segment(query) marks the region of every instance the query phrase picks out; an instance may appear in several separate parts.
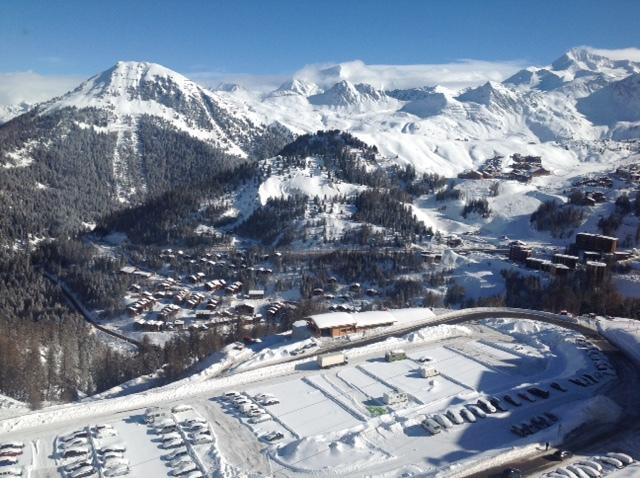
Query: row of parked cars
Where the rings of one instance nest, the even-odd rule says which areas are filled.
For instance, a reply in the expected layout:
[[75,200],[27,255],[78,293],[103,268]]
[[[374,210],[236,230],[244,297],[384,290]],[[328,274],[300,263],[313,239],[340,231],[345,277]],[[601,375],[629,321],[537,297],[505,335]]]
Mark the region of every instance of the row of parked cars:
[[103,424],[79,429],[57,438],[59,457],[66,461],[62,469],[67,478],[83,478],[101,475],[107,478],[125,476],[130,473],[129,462],[125,457],[126,447],[123,443],[112,443],[100,445],[101,441],[117,437],[117,432],[111,425]]
[[521,437],[529,436],[536,433],[541,430],[548,428],[558,421],[559,419],[556,415],[550,412],[544,412],[544,414],[538,415],[519,425],[512,425],[511,432]]
[[4,442],[0,443],[0,477],[21,477],[23,473],[22,467],[18,465],[19,459],[23,453],[24,443],[19,441],[13,441],[9,442]]
[[240,413],[248,418],[249,423],[254,424],[265,422],[272,420],[272,416],[266,411],[264,407],[275,405],[281,403],[272,394],[264,393],[258,394],[253,397],[234,391],[229,391],[224,394],[224,399]]
[[595,369],[602,375],[608,375],[615,376],[616,373],[614,368],[600,349],[584,338],[576,338],[576,344],[577,348],[586,351],[586,353],[593,363]]
[[595,456],[580,460],[566,466],[560,467],[544,475],[547,478],[598,478],[602,476],[606,476],[609,472],[626,467],[635,461],[632,457],[624,453],[615,452],[611,452],[604,455]]
[[[449,408],[446,412],[439,414],[435,414],[425,418],[422,422],[422,426],[432,434],[436,434],[453,426],[461,424],[465,422],[471,423],[475,423],[478,418],[484,418],[491,414],[499,413],[508,411],[508,405],[514,407],[518,407],[522,406],[524,402],[534,402],[540,399],[544,399],[549,398],[551,392],[540,386],[535,386],[524,389],[517,390],[509,394],[504,394],[500,396],[493,396],[481,397],[474,403],[469,403],[463,406]],[[554,382],[549,386],[563,392],[568,391],[558,383]],[[536,420],[541,424],[542,420]]]
[[177,418],[180,414],[193,411],[193,407],[186,405],[177,405],[171,409],[171,413],[154,406],[146,410],[145,419],[152,433],[157,435],[160,448],[171,451],[162,457],[162,458],[170,469],[169,475],[184,478],[202,478],[203,474],[193,458],[193,450],[189,449],[191,445],[212,443],[213,439],[209,425],[205,419],[193,415],[182,420]]

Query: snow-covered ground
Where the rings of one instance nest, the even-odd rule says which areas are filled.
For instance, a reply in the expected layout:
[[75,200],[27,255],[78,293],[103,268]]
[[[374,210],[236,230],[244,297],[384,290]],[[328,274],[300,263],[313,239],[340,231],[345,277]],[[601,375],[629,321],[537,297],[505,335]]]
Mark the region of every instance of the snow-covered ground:
[[[170,390],[144,392],[119,399],[98,400],[66,408],[65,414],[44,410],[35,421],[26,418],[2,422],[4,440],[24,440],[28,445],[22,459],[34,477],[56,476],[56,437],[78,428],[104,423],[112,425],[126,449],[125,457],[129,460],[132,476],[168,476],[169,469],[161,456],[169,453],[159,447],[158,438],[143,421],[144,407],[157,402],[168,416],[181,422],[198,415],[205,418],[212,431],[213,442],[193,448],[195,462],[217,476],[248,476],[271,469],[277,476],[350,475],[399,476],[407,471],[417,474],[452,473],[462,465],[493,459],[508,450],[525,450],[541,442],[558,440],[584,422],[613,421],[619,413],[615,405],[597,394],[615,375],[597,375],[589,347],[577,333],[527,321],[495,319],[481,325],[459,326],[440,326],[346,351],[350,364],[330,369],[319,369],[314,360],[303,359],[290,363],[268,366],[272,357],[263,357],[263,367],[205,381],[185,381]],[[516,407],[503,401],[507,410],[458,425],[432,437],[420,424],[423,418],[473,404],[481,397],[502,396],[508,393],[522,404]],[[223,394],[232,389],[245,394],[249,402],[257,403],[256,394],[271,394],[275,403],[260,406],[268,419],[254,424]],[[509,431],[512,425],[523,423],[548,411],[559,417],[559,422],[522,439]],[[597,384],[582,388],[568,380],[587,372],[599,377]],[[402,347],[408,358],[387,363],[384,352]],[[383,395],[399,391],[407,395],[406,401],[387,405]],[[535,398],[526,390],[535,385],[551,393],[548,399]],[[424,365],[435,368],[440,374],[422,379],[418,369]],[[171,415],[169,409],[179,403],[195,408]],[[263,437],[271,432],[283,435],[271,444]],[[563,392],[549,386],[555,380],[567,391]],[[526,402],[518,393],[536,401]]]

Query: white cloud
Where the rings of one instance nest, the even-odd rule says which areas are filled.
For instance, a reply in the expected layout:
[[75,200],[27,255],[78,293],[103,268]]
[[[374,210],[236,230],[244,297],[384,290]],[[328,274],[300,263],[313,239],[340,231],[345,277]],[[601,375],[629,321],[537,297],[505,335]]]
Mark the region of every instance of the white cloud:
[[609,58],[613,60],[627,60],[636,62],[640,62],[640,48],[633,48],[633,47],[618,49],[599,49],[587,46],[583,47],[592,53]]
[[323,87],[327,87],[341,80],[347,80],[354,83],[369,83],[376,87],[383,89],[406,88],[425,86],[441,85],[451,89],[457,89],[481,84],[487,81],[501,81],[525,66],[521,61],[501,62],[494,62],[464,59],[457,62],[442,64],[404,65],[368,65],[359,60],[333,65],[308,65],[293,75],[297,78],[313,81]]
[[345,80],[355,83],[368,83],[382,89],[406,88],[439,85],[455,90],[470,86],[475,86],[490,81],[501,81],[526,65],[520,61],[491,62],[485,61],[464,59],[459,61],[444,64],[402,65],[368,65],[359,60],[335,64],[310,64],[291,75],[257,75],[217,72],[199,72],[186,75],[204,86],[214,88],[223,83],[236,83],[251,91],[266,92],[271,91],[292,77],[313,82],[324,88],[330,87],[338,81]]
[[29,71],[24,72],[0,73],[0,105],[11,105],[24,102],[29,103],[34,103],[41,102],[62,94],[77,86],[84,78],[80,78],[73,76],[66,76],[42,75]]

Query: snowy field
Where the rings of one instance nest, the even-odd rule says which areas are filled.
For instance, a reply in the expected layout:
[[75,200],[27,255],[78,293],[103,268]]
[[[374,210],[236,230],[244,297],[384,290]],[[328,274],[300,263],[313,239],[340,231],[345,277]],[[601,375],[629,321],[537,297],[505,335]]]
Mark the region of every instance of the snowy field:
[[[470,326],[441,326],[347,351],[349,364],[321,370],[313,360],[302,359],[293,366],[277,365],[249,372],[254,380],[221,379],[222,388],[195,387],[193,395],[179,400],[170,396],[153,412],[159,416],[149,425],[144,407],[111,413],[107,406],[99,417],[78,419],[74,426],[41,425],[24,432],[16,431],[6,434],[7,440],[21,440],[26,444],[16,464],[32,477],[72,476],[63,469],[87,460],[97,476],[106,477],[104,453],[111,453],[110,466],[126,466],[128,475],[142,478],[170,476],[178,469],[185,471],[183,476],[264,476],[272,472],[279,476],[316,476],[328,474],[346,476],[398,476],[409,473],[429,475],[448,472],[470,464],[493,459],[506,451],[523,450],[547,441],[554,442],[584,423],[610,422],[619,418],[616,404],[598,394],[617,379],[604,355],[576,333],[526,321],[497,319]],[[61,442],[75,432],[86,430],[88,435],[71,438],[81,457],[64,457]],[[502,409],[483,411],[477,400],[498,398]],[[427,418],[442,420],[441,431],[434,435],[421,424]],[[407,357],[390,362],[385,359],[385,351],[403,348]],[[419,368],[428,367],[438,372],[424,379]],[[533,427],[532,420],[547,416],[545,426]],[[531,429],[524,437],[513,431],[513,426]],[[585,374],[591,375],[596,383],[584,383]],[[532,390],[539,389],[545,396],[536,395]],[[193,437],[205,432],[206,439]],[[115,445],[119,450],[104,450]],[[514,402],[504,401],[507,394]]]

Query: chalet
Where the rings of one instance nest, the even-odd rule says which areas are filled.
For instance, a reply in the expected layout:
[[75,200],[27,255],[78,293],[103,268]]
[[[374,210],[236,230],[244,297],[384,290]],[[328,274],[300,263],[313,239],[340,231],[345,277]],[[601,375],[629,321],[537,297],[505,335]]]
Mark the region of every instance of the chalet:
[[225,287],[227,282],[221,279],[215,279],[204,284],[206,289],[210,291],[216,291],[221,289]]
[[320,288],[314,288],[312,292],[312,295],[316,296],[320,296],[324,294],[324,289]]
[[411,321],[423,320],[427,318],[435,316],[430,309],[398,309],[390,311],[370,311],[357,313],[335,312],[312,315],[306,318],[306,320],[317,335],[333,337],[340,337],[348,334],[373,328],[393,325],[400,319]]
[[284,311],[286,307],[283,303],[277,302],[275,303],[270,305],[267,310],[267,314],[272,317]]
[[353,292],[359,292],[361,287],[360,283],[355,282],[357,283],[353,283],[349,286],[349,290]]
[[174,304],[168,304],[161,309],[159,313],[159,316],[161,319],[166,321],[168,319],[176,316],[180,310],[180,307]]
[[239,281],[236,281],[225,288],[225,292],[230,295],[237,294],[241,289],[243,284]]
[[118,271],[122,274],[126,274],[128,275],[133,274],[136,272],[136,268],[131,266],[127,266],[123,267]]

